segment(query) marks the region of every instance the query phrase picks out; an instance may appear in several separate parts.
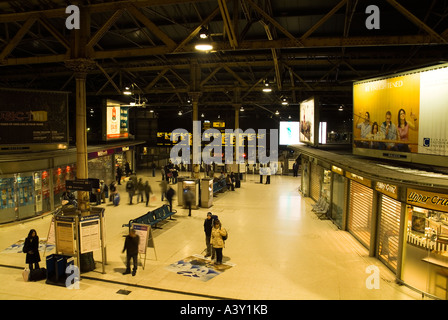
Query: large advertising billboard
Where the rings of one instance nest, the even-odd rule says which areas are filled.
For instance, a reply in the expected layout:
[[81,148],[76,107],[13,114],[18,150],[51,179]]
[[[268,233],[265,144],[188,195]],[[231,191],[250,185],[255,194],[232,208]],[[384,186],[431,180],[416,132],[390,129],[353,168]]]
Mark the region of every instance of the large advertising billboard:
[[111,100],[107,100],[106,104],[105,121],[105,141],[120,139],[126,139],[129,137],[128,126],[129,128],[128,120],[128,116],[129,106],[121,106],[119,102],[115,102]]
[[280,121],[279,126],[279,144],[282,145],[287,145],[300,144],[300,122],[294,121]]
[[68,92],[39,91],[24,89],[18,89],[0,88],[0,151],[29,150],[37,151],[51,149],[65,149],[68,145]]
[[300,103],[300,142],[302,142],[311,145],[317,145],[318,143],[319,129],[318,125],[319,121],[317,99],[314,97]]
[[442,64],[435,67],[420,69],[387,77],[373,79],[354,83],[353,92],[354,109],[353,128],[354,153],[386,158],[392,158],[415,162],[429,162],[428,158],[420,155],[448,156],[448,64]]

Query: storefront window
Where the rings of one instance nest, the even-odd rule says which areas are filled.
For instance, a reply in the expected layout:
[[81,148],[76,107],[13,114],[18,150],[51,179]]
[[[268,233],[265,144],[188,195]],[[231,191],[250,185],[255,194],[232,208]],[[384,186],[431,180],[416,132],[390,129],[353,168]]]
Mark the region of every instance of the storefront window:
[[404,256],[403,273],[402,277],[404,282],[422,291],[439,298],[448,300],[448,213],[407,205],[407,214],[406,243]]
[[309,162],[303,159],[302,160],[302,167],[301,186],[302,193],[304,196],[308,196],[309,194]]
[[92,159],[89,160],[88,163],[89,178],[93,178],[101,180],[104,180],[106,184],[110,184],[114,178],[114,171],[112,167],[113,166],[112,161],[112,155],[107,155],[109,156],[105,156]]
[[396,271],[397,267],[399,247],[399,236],[400,226],[401,206],[402,208],[401,202],[395,200],[385,195],[381,195],[380,216],[380,222],[378,232],[378,258],[382,261],[390,268],[394,271]]
[[15,191],[14,184],[15,178],[11,175],[7,175],[0,178],[0,187],[1,197],[0,210],[1,208],[0,222],[5,222],[17,220],[15,208],[16,206],[15,199]]
[[34,196],[34,184],[33,173],[20,173],[16,175],[16,181],[17,211],[18,219],[24,219],[35,215]]
[[73,165],[69,165],[58,167],[53,170],[53,181],[54,203],[55,208],[62,204],[61,199],[62,194],[66,191],[65,184],[65,180],[74,180],[76,176],[76,166],[72,164]]
[[41,175],[42,183],[42,212],[46,212],[51,210],[50,188],[50,177],[49,172],[48,170],[44,170]]
[[333,180],[332,199],[331,214],[331,218],[338,227],[342,228],[343,211],[345,199],[345,193],[344,189],[345,179],[342,175],[337,174],[333,174]]

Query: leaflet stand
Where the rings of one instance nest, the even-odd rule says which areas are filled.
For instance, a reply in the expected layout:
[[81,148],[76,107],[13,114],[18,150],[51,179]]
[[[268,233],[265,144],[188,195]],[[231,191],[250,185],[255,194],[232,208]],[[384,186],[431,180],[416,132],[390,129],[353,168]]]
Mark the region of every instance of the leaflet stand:
[[[60,254],[76,258],[76,265],[81,271],[81,254],[92,252],[96,250],[101,250],[102,260],[102,273],[105,274],[106,256],[105,234],[104,221],[104,216],[105,208],[94,207],[90,209],[90,215],[85,215],[81,216],[75,208],[63,208],[55,213],[52,222],[54,226],[54,242],[56,246],[56,254]],[[50,226],[49,236],[48,240],[52,241],[51,230]]]
[[153,247],[156,259],[157,261],[157,256],[153,238],[152,233],[152,229],[150,225],[137,223],[132,223],[131,226],[136,232],[140,239],[139,246],[139,252],[140,260],[142,255],[144,255],[143,263],[141,268],[145,269],[146,260],[147,256],[147,247]]

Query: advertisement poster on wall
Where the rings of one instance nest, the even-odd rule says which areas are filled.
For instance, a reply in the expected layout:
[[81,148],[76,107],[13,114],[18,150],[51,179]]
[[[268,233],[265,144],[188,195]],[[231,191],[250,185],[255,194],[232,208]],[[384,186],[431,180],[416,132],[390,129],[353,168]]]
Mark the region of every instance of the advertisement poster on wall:
[[0,145],[14,145],[10,148],[16,149],[23,145],[46,144],[54,144],[56,148],[60,149],[64,146],[68,145],[68,95],[64,92],[53,92],[37,91],[18,89],[8,89],[0,88]]
[[315,108],[314,99],[310,99],[300,103],[300,142],[302,142],[314,145],[315,141],[314,131],[315,121]]
[[353,88],[354,110],[353,126],[354,148],[363,148],[406,153],[425,154],[444,156],[448,156],[448,136],[447,132],[448,112],[448,63],[437,67],[416,70],[386,78],[374,79],[355,83]]
[[1,196],[0,209],[13,208],[15,207],[14,200],[14,178],[1,178],[0,181],[0,188]]
[[106,140],[124,139],[128,138],[128,115],[129,107],[125,107],[107,101],[106,112],[106,117],[105,121],[106,129]]

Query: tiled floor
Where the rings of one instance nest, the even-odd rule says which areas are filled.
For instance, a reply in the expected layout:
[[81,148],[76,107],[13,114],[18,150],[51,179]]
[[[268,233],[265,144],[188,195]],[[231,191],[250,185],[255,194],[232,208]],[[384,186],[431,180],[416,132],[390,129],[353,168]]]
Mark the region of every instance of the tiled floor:
[[[366,249],[347,232],[339,230],[331,221],[318,219],[311,210],[312,199],[301,197],[297,190],[301,179],[288,176],[272,176],[270,185],[260,184],[258,176],[249,175],[234,192],[226,192],[216,196],[212,207],[194,210],[189,218],[188,211],[177,206],[177,198],[174,207],[178,210],[175,221],[169,221],[161,225],[163,229],[153,229],[157,259],[152,248],[148,248],[145,270],[140,267],[136,276],[124,275],[124,256],[121,252],[127,230],[121,225],[161,205],[159,182],[160,173],[155,178],[144,172],[137,176],[149,181],[158,198],[148,209],[143,203],[127,205],[128,198],[123,185],[119,186],[123,198],[118,208],[108,204],[104,205],[106,209],[107,257],[106,274],[101,274],[101,263],[97,263],[97,270],[81,275],[80,289],[69,289],[38,282],[24,282],[21,274],[25,259],[25,254],[1,253],[6,248],[17,241],[25,238],[30,228],[35,228],[41,239],[47,237],[51,216],[0,227],[0,295],[0,299],[89,299],[134,300],[143,299],[178,300],[227,298],[249,300],[299,300],[303,299],[366,300],[376,299],[387,300],[407,300],[422,299],[419,294],[395,283],[393,273],[375,258],[369,257]],[[191,255],[204,253],[205,245],[203,222],[209,210],[218,215],[230,235],[224,250],[224,260],[235,265],[209,281],[185,277],[167,270],[167,266]],[[366,282],[369,275],[365,269],[372,264],[380,269],[380,289],[367,289]],[[126,295],[117,293],[120,289],[131,291]],[[99,252],[95,252],[96,261],[102,261]]]

